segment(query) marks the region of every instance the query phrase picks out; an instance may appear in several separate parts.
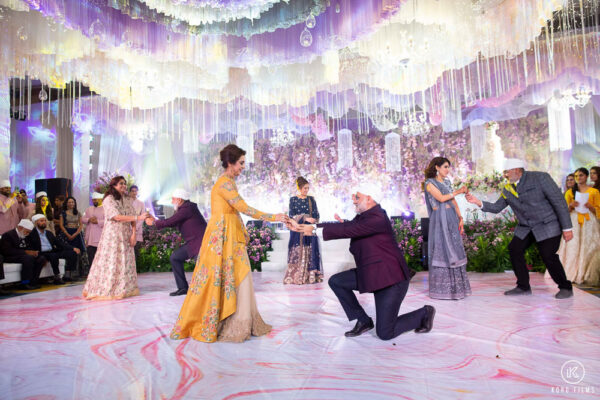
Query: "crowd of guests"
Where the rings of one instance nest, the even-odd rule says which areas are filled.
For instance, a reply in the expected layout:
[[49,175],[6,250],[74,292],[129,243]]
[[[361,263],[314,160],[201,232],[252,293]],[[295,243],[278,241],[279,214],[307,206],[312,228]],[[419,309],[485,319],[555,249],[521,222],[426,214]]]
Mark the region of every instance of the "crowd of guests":
[[[102,204],[105,194],[92,192],[92,204],[83,213],[78,209],[77,200],[71,196],[57,195],[52,205],[46,192],[42,191],[35,194],[35,202],[30,202],[25,190],[13,190],[9,180],[1,180],[0,188],[0,279],[4,279],[4,263],[21,263],[21,281],[18,288],[24,290],[40,289],[39,278],[42,269],[47,263],[51,266],[53,274],[50,283],[60,285],[78,279],[85,279],[95,258],[105,224],[105,212]],[[139,244],[143,241],[142,232],[143,219],[147,216],[144,212],[144,203],[138,199],[138,187],[134,185],[129,190],[127,197],[136,215],[143,215],[135,230],[135,249],[139,249]],[[65,259],[64,275],[59,268],[59,259]]]
[[[28,289],[36,287],[40,269],[48,262],[53,267],[55,284],[69,279],[85,250],[91,265],[83,291],[84,299],[101,300],[120,299],[138,294],[135,252],[140,242],[143,223],[157,228],[176,227],[182,232],[185,244],[170,256],[177,288],[171,295],[187,295],[171,333],[173,339],[192,337],[203,342],[226,341],[239,342],[268,333],[272,327],[263,321],[257,307],[247,251],[248,235],[240,217],[242,213],[259,220],[284,222],[291,232],[288,250],[288,267],[283,280],[284,284],[313,284],[324,280],[316,227],[323,228],[323,240],[348,239],[358,268],[332,275],[328,282],[350,321],[358,320],[346,336],[358,336],[374,328],[381,339],[388,340],[410,330],[423,334],[432,330],[435,308],[428,305],[405,315],[398,315],[412,275],[396,242],[389,218],[380,205],[381,192],[372,186],[359,187],[351,197],[357,214],[350,222],[335,214],[336,223],[320,223],[316,199],[308,194],[311,184],[301,176],[296,181],[298,195],[291,198],[288,215],[264,213],[246,204],[237,190],[235,181],[245,168],[245,150],[230,144],[220,152],[223,169],[211,192],[211,216],[208,225],[184,189],[173,191],[174,216],[158,222],[137,198],[137,187],[128,188],[123,176],[113,177],[105,194],[92,194],[93,204],[81,215],[74,197],[58,198],[53,209],[45,192],[37,193],[35,205],[29,205],[20,193],[11,193],[10,183],[4,182],[0,192],[0,225],[4,230],[0,242],[0,252],[7,262],[20,262],[23,266],[21,287]],[[504,174],[506,179],[495,202],[481,201],[464,187],[454,188],[449,178],[451,163],[446,157],[434,157],[425,170],[423,189],[430,220],[428,240],[429,296],[434,299],[460,300],[472,293],[466,270],[467,256],[463,244],[464,222],[455,197],[461,195],[484,212],[497,213],[510,206],[518,221],[508,248],[517,286],[503,293],[508,296],[532,295],[525,259],[526,249],[535,243],[550,276],[558,286],[557,300],[573,297],[572,282],[600,285],[600,167],[579,168],[566,179],[567,190],[563,193],[547,172],[527,171],[524,160],[505,159]],[[354,291],[373,293],[375,299],[376,325],[358,302]],[[188,284],[183,268],[184,260],[197,257],[192,281]],[[57,261],[62,258],[66,260],[66,275],[60,279]]]

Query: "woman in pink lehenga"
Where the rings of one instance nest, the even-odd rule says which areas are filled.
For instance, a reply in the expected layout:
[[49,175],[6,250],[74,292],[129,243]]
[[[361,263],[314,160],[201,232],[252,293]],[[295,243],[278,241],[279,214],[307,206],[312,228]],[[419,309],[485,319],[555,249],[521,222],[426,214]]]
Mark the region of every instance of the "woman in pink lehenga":
[[83,297],[92,300],[106,300],[121,299],[139,294],[134,249],[136,242],[136,221],[147,218],[147,212],[136,217],[131,199],[125,195],[127,187],[124,177],[118,176],[111,180],[109,188],[105,194],[103,203],[105,222],[95,257],[83,290]]

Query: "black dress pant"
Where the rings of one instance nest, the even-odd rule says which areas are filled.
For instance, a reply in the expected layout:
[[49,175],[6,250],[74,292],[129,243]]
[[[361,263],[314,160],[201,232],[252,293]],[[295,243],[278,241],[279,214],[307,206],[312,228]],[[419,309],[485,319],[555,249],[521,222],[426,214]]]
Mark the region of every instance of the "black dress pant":
[[54,275],[58,275],[60,273],[59,268],[59,259],[65,259],[65,271],[74,271],[77,265],[77,261],[78,255],[72,250],[68,249],[64,250],[49,252],[42,252],[40,253],[45,259],[51,263],[52,268]]
[[[412,312],[398,316],[399,309],[408,289],[409,281],[403,281],[387,287],[373,292],[375,300],[376,314],[376,332],[378,337],[383,340],[390,340],[407,331],[413,330],[422,326],[423,319],[427,315],[425,308],[421,308]],[[369,317],[359,303],[354,292],[358,289],[356,268],[330,276],[329,285],[338,298],[347,316],[350,321],[357,319],[364,323],[368,322]]]
[[86,249],[88,257],[89,264],[90,268],[93,263],[94,258],[97,251],[97,247],[93,246],[87,246]]
[[42,269],[47,261],[43,256],[39,255],[36,257],[30,255],[24,254],[26,255],[10,256],[5,257],[4,261],[7,263],[18,263],[22,264],[21,277],[21,281],[29,281],[32,283],[36,283],[39,278]]
[[177,249],[171,254],[170,259],[171,264],[175,279],[177,288],[187,290],[188,288],[188,283],[186,279],[184,268],[185,261],[189,258],[188,253],[188,246],[184,244],[183,246]]
[[[536,243],[541,257],[551,277],[560,289],[565,289],[572,290],[572,284],[567,278],[563,267],[558,255],[556,254],[560,245],[561,235],[537,242]],[[525,252],[535,241],[535,237],[531,231],[523,240],[515,236],[510,243],[508,247],[511,261],[517,280],[517,286],[524,290],[530,290],[529,277],[529,272],[526,265]]]

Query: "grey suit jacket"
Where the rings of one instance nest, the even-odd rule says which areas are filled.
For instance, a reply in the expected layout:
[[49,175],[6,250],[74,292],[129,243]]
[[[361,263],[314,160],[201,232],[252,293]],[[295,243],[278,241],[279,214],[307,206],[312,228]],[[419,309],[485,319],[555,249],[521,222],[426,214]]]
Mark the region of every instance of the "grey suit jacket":
[[564,197],[557,185],[548,173],[533,171],[525,171],[517,186],[518,198],[503,188],[503,192],[506,198],[501,197],[494,203],[483,201],[482,211],[486,212],[497,213],[510,205],[518,220],[518,224],[515,230],[515,236],[523,240],[531,231],[537,242],[561,235],[563,230],[572,228],[569,211]]

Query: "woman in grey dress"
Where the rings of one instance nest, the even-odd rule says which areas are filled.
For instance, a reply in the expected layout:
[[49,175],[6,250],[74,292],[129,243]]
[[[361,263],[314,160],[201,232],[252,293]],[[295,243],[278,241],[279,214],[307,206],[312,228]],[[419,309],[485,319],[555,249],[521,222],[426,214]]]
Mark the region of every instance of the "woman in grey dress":
[[465,186],[452,192],[451,184],[447,177],[450,170],[450,161],[443,157],[434,157],[425,171],[426,180],[424,184],[426,203],[429,215],[428,264],[429,268],[429,294],[432,299],[461,299],[471,294],[471,290],[466,271],[467,260],[461,235],[464,231],[462,217],[454,196],[468,192]]

